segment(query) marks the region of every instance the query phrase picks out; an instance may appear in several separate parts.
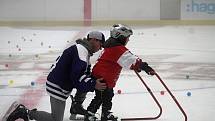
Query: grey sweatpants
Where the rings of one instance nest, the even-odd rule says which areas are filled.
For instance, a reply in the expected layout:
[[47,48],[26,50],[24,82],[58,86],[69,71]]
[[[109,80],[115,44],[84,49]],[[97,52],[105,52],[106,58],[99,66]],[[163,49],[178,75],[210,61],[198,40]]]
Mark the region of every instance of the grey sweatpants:
[[29,116],[35,120],[38,121],[63,121],[65,108],[65,101],[62,101],[50,96],[51,112],[52,113],[50,113],[43,111],[30,111],[30,112]]

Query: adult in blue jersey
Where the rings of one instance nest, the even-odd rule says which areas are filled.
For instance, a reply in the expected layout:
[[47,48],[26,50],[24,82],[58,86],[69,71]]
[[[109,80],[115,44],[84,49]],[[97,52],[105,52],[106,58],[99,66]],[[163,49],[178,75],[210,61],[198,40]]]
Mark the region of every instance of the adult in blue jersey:
[[70,94],[74,88],[81,92],[85,92],[94,91],[94,89],[102,90],[106,88],[106,84],[99,81],[103,79],[95,79],[89,76],[83,76],[86,78],[83,82],[81,78],[82,76],[87,74],[88,67],[90,63],[89,62],[89,58],[96,52],[101,48],[105,40],[103,33],[96,31],[91,31],[87,36],[87,38],[81,39],[76,40],[76,44],[69,47],[69,48],[65,49],[63,53],[57,61],[56,65],[54,67],[47,77],[46,88],[47,91],[50,96],[51,113],[46,112],[42,111],[38,111],[35,109],[31,110],[27,109],[24,105],[20,104],[15,110],[9,111],[11,112],[6,121],[14,121],[19,118],[24,119],[24,121],[34,120],[39,121],[63,121],[66,100],[70,95]]

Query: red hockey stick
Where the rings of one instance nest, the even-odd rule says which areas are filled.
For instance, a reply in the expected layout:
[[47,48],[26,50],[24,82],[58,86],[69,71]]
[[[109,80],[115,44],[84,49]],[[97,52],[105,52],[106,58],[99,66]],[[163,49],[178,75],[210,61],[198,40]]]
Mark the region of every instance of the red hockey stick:
[[[151,95],[158,106],[160,110],[160,113],[155,117],[139,118],[124,118],[120,120],[151,120],[156,119],[160,117],[162,113],[162,109],[159,103],[153,94],[150,89],[147,85],[143,80],[139,74],[139,73],[135,71],[135,72],[141,81],[147,89],[148,91]],[[185,118],[185,121],[187,121],[187,116],[185,112],[174,96],[163,81],[160,77],[155,71],[154,73],[159,80],[165,88],[172,98],[179,108],[183,114]]]
[[185,118],[185,121],[187,121],[187,116],[184,110],[183,109],[174,96],[165,84],[158,74],[156,72],[154,73],[156,76],[160,81],[165,88],[171,96],[175,103],[176,103],[180,110],[183,114]]
[[139,78],[146,88],[147,90],[150,94],[156,103],[159,108],[159,114],[157,116],[151,117],[136,118],[123,118],[120,120],[152,120],[157,119],[161,116],[162,112],[162,108],[158,101],[154,95],[151,90],[141,77],[137,71],[135,71],[136,74]]

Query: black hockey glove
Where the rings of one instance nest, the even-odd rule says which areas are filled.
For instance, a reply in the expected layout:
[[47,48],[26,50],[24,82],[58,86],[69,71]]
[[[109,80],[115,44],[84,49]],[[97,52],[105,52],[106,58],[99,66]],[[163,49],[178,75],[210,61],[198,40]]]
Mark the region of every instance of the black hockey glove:
[[155,71],[149,66],[148,65],[146,62],[142,62],[140,66],[141,70],[143,70],[149,75],[154,75]]

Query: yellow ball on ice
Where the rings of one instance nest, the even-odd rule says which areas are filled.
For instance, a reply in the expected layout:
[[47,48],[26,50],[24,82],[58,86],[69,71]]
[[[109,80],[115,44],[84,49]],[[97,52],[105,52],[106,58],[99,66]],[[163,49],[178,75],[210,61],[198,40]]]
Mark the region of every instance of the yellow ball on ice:
[[10,80],[9,82],[9,86],[13,85],[14,84],[14,80]]

